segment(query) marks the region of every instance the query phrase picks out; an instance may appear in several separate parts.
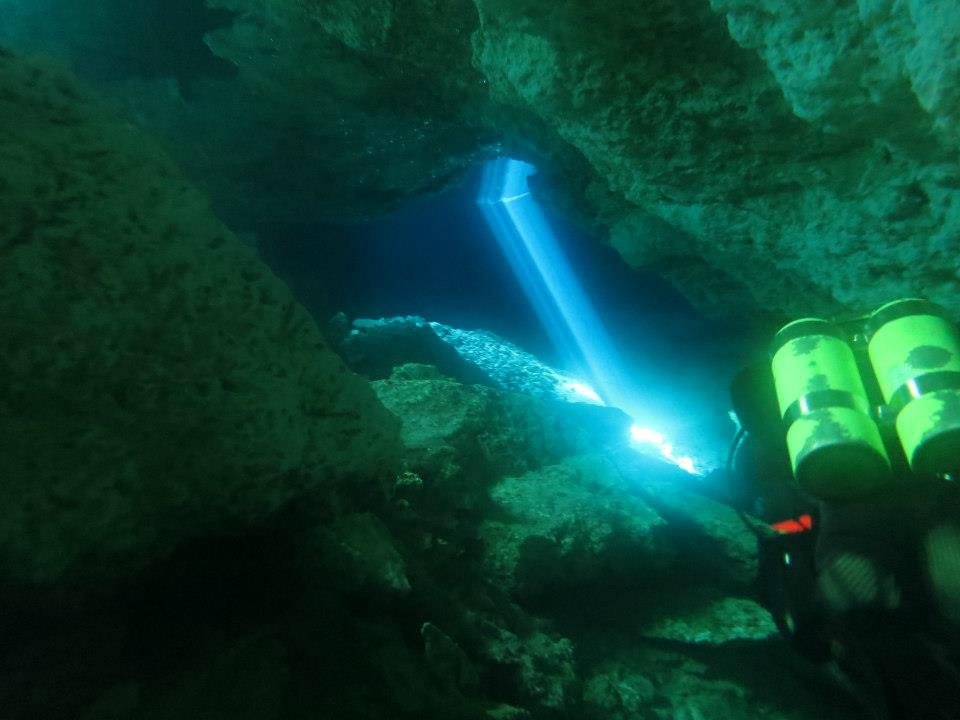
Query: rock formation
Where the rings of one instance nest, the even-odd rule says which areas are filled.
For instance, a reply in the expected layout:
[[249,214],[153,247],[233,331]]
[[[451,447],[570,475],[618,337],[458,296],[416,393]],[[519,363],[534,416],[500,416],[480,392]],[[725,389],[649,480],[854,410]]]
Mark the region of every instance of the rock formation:
[[375,483],[395,472],[398,426],[365,383],[328,350],[314,322],[281,282],[211,214],[204,199],[154,144],[128,125],[112,119],[65,73],[4,55],[0,59],[0,363],[0,454],[3,458],[0,523],[3,580],[47,582],[62,578],[116,577],[166,553],[194,535],[260,521],[294,499],[317,492],[329,501],[342,483]]
[[[180,159],[235,225],[364,217],[389,209],[406,198],[446,188],[471,164],[503,152],[536,161],[554,189],[546,199],[589,224],[633,265],[653,268],[679,286],[702,310],[716,317],[862,312],[899,295],[924,295],[960,311],[955,257],[960,223],[957,205],[960,98],[957,53],[960,19],[952,0],[823,4],[789,0],[656,0],[639,6],[629,2],[450,0],[438,3],[380,0],[376,3],[216,0],[208,4],[223,13],[206,41],[215,56],[238,69],[233,80],[211,70],[194,81],[189,99],[140,70],[134,81],[109,86],[140,120],[164,131]],[[116,54],[114,43],[100,49]]]

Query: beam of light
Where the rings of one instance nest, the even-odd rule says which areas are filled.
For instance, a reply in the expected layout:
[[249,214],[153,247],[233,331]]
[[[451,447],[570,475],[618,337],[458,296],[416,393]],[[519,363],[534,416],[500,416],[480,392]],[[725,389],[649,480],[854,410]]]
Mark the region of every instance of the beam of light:
[[[580,368],[579,374],[590,380],[569,380],[567,390],[591,402],[620,408],[631,414],[648,415],[639,402],[634,384],[623,375],[623,366],[614,345],[598,315],[567,260],[547,219],[531,192],[528,180],[537,171],[533,165],[514,159],[500,158],[486,165],[477,201],[491,230],[552,343],[566,364]],[[639,450],[649,451],[691,473],[700,474],[693,460],[686,456],[676,456],[671,445],[660,435],[635,424],[630,436]]]
[[592,388],[585,384],[577,381],[570,381],[565,384],[565,388],[573,392],[577,395],[594,404],[603,404],[603,401],[599,394]]
[[501,157],[486,166],[478,203],[500,246],[552,342],[566,363],[586,371],[600,397],[608,404],[618,404],[629,390],[630,384],[622,377],[614,346],[590,301],[571,268],[545,216],[528,188],[528,178],[537,171],[531,164]]
[[658,452],[662,458],[691,474],[701,474],[702,471],[698,469],[693,458],[686,456],[677,456],[674,452],[674,446],[668,442],[663,434],[650,428],[635,424],[630,427],[631,440],[638,446],[650,446]]

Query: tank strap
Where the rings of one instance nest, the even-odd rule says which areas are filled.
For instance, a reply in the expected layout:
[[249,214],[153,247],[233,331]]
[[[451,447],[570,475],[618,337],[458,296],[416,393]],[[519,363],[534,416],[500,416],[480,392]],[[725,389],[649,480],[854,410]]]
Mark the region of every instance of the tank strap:
[[896,415],[912,400],[935,391],[949,389],[960,389],[960,371],[937,371],[917,376],[906,381],[892,395],[890,404]]
[[857,397],[851,392],[835,389],[827,389],[808,393],[797,398],[785,411],[783,419],[784,425],[788,428],[798,419],[816,410],[834,407],[844,407],[864,412],[863,403],[858,401]]

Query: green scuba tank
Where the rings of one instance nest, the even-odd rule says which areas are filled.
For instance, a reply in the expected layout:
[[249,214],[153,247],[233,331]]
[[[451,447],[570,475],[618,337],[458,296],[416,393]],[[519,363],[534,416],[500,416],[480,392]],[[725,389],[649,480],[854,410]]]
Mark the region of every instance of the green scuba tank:
[[896,430],[912,471],[920,473],[948,473],[960,470],[960,335],[942,308],[931,302],[919,299],[902,299],[884,305],[873,313],[867,323],[868,355],[885,400],[896,415]]
[[774,338],[772,368],[780,414],[787,429],[787,446],[794,476],[802,490],[822,499],[835,500],[863,495],[876,489],[889,478],[890,462],[878,428],[871,415],[871,407],[852,349],[839,329],[822,319],[807,318],[792,322],[781,329]]

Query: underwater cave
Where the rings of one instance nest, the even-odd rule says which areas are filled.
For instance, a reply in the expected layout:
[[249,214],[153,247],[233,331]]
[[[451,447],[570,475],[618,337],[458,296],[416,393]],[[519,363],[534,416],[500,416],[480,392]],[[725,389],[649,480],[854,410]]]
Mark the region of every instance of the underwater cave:
[[0,517],[0,716],[7,720],[316,719],[624,720],[960,719],[960,338],[960,194],[960,11],[952,0],[889,4],[788,0],[522,0],[111,0],[90,5],[60,0],[0,0]]

